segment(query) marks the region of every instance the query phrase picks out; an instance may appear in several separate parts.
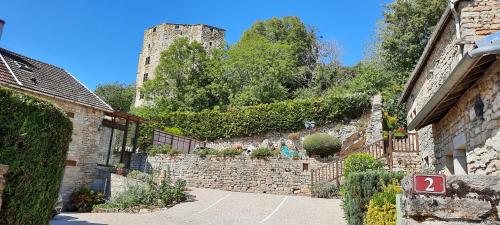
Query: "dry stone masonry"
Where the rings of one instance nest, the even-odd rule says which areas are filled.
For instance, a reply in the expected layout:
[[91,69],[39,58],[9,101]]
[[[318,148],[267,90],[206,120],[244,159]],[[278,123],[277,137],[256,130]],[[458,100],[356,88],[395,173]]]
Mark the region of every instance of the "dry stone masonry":
[[409,176],[402,180],[404,192],[400,200],[401,203],[402,217],[401,225],[423,225],[445,225],[458,224],[462,225],[471,224],[500,224],[499,214],[500,188],[500,176],[472,175],[447,176],[447,192],[445,196],[433,195],[427,195],[413,194]]
[[172,180],[182,179],[187,181],[187,186],[242,192],[264,193],[294,195],[309,195],[310,191],[309,187],[311,176],[310,170],[323,164],[314,159],[302,160],[297,160],[275,157],[256,159],[244,156],[226,157],[208,156],[204,158],[194,155],[181,155],[175,156],[160,155],[152,157],[148,157],[148,163],[153,170],[168,170]]

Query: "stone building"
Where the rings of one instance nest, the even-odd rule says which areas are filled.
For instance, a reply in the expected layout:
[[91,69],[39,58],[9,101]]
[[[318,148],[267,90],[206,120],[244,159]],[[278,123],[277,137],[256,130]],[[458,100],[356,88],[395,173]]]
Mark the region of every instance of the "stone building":
[[123,113],[114,111],[111,107],[86,87],[77,79],[64,69],[0,48],[0,86],[15,90],[50,102],[65,111],[73,124],[72,140],[70,143],[65,164],[65,170],[60,193],[66,202],[74,190],[84,186],[91,187],[97,178],[99,165],[109,164],[112,146],[120,135],[125,136],[120,131],[122,126],[118,125],[116,121],[131,120],[130,116]]
[[144,37],[142,51],[139,57],[137,78],[136,83],[137,90],[136,93],[135,106],[137,107],[143,104],[144,102],[140,93],[140,89],[143,85],[144,82],[155,77],[155,70],[159,63],[160,62],[161,52],[167,49],[176,39],[184,37],[189,39],[191,41],[199,41],[205,48],[223,47],[225,44],[225,30],[211,26],[202,24],[189,25],[187,24],[178,24],[164,23],[155,26],[144,31]]
[[475,174],[500,175],[500,63],[498,59],[500,48],[500,2],[496,0],[472,0],[466,1],[454,0],[445,12],[435,29],[418,63],[406,85],[401,101],[405,103],[408,111],[407,117],[409,130],[416,129],[419,134],[422,165],[437,172],[448,174]]

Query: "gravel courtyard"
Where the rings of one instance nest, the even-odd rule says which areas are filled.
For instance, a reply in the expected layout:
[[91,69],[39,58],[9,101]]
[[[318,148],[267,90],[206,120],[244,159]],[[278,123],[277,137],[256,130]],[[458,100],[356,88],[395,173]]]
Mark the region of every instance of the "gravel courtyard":
[[248,225],[252,224],[295,225],[342,225],[346,224],[344,219],[341,200],[335,199],[321,199],[298,196],[286,196],[265,194],[243,193],[204,189],[193,189],[190,193],[196,196],[196,200],[192,202],[181,203],[169,209],[150,213],[129,214],[123,213],[64,213],[55,217],[50,224],[55,225],[101,225],[105,224],[114,225],[200,225]]

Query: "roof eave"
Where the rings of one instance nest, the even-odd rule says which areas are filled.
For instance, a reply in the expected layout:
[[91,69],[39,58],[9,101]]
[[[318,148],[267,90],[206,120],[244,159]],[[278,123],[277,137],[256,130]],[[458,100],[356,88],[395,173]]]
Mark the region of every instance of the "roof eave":
[[458,63],[445,81],[437,91],[427,103],[423,107],[415,117],[408,125],[408,130],[420,129],[422,127],[426,124],[426,119],[429,115],[439,104],[447,95],[461,80],[472,68],[475,63],[482,57],[486,55],[496,54],[500,54],[500,45],[493,45],[495,46],[490,46],[479,48],[474,49],[468,52]]

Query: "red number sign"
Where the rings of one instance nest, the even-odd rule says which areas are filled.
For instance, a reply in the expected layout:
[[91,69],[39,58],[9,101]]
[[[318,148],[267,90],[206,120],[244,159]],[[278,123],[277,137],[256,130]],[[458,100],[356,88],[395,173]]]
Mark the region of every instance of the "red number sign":
[[413,189],[415,193],[422,193],[441,194],[445,194],[446,190],[446,177],[443,175],[419,175],[415,174],[413,177]]

